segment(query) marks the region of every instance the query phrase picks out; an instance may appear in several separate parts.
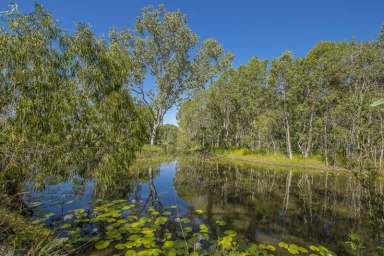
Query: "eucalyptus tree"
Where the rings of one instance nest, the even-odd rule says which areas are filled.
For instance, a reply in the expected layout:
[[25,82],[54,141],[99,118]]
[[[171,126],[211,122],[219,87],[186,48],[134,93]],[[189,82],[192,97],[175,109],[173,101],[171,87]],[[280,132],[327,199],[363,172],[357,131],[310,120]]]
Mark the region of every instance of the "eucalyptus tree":
[[307,55],[295,59],[291,53],[284,53],[270,64],[254,58],[247,64],[223,73],[209,88],[196,94],[180,108],[178,115],[181,131],[188,138],[183,141],[191,143],[192,147],[214,148],[223,147],[227,148],[244,147],[253,150],[286,152],[288,159],[299,153],[304,158],[319,154],[327,164],[339,164],[353,168],[371,165],[377,168],[383,168],[384,156],[384,119],[382,108],[369,107],[383,104],[381,99],[384,95],[384,48],[379,35],[378,41],[372,42],[321,42],[311,49]]
[[145,88],[144,83],[140,83],[133,87],[133,91],[142,101],[148,108],[151,114],[152,118],[150,140],[151,145],[155,144],[156,136],[159,128],[167,111],[173,106],[181,101],[186,95],[190,91],[204,86],[227,66],[231,63],[232,56],[225,53],[222,46],[216,41],[212,39],[208,39],[200,44],[197,36],[189,27],[185,16],[179,11],[172,12],[165,9],[163,5],[157,9],[150,7],[145,8],[141,16],[137,18],[136,24],[135,55],[142,65],[142,67],[148,75],[154,78],[157,87],[151,89]]
[[[267,84],[268,68],[268,61],[253,57],[248,63],[240,66],[236,71],[234,81],[232,84],[234,88],[233,89],[237,104],[237,110],[235,121],[235,127],[234,142],[237,147],[241,146],[250,147],[260,150],[264,147],[262,146],[269,147],[265,144],[274,143],[269,136],[270,132],[267,122],[267,117],[272,109],[268,101],[268,88]],[[263,121],[262,127],[260,126]]]
[[293,69],[294,61],[291,53],[287,52],[278,58],[272,61],[272,67],[270,79],[270,83],[273,88],[275,92],[276,98],[276,103],[279,108],[281,112],[281,116],[283,125],[285,132],[285,137],[286,151],[289,159],[293,159],[292,140],[292,131],[293,113],[292,109],[294,105],[294,96],[290,93],[293,86],[293,79],[294,71]]

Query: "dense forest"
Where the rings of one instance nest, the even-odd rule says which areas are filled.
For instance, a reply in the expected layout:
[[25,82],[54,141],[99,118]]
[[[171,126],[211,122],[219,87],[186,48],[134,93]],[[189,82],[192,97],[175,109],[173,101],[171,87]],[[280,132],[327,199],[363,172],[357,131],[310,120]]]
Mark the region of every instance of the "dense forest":
[[285,52],[279,57],[270,61],[252,58],[249,63],[227,71],[222,75],[207,89],[198,92],[181,106],[178,116],[180,128],[185,138],[181,140],[185,147],[205,149],[244,147],[254,151],[269,152],[283,152],[291,159],[294,153],[306,158],[312,155],[319,155],[329,164],[363,163],[382,168],[384,159],[384,109],[370,105],[384,95],[384,30],[382,30],[376,42],[322,42],[317,45],[305,56],[295,58],[291,52]]

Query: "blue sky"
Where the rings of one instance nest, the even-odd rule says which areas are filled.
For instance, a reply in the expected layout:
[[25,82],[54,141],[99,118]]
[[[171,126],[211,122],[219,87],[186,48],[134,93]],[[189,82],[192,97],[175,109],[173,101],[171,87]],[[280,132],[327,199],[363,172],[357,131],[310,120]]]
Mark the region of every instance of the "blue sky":
[[[110,27],[121,28],[132,27],[136,17],[144,6],[151,4],[156,6],[162,3],[166,5],[167,9],[174,10],[179,9],[187,15],[190,26],[202,39],[215,38],[223,44],[226,50],[233,52],[236,57],[233,65],[237,66],[247,62],[253,55],[263,59],[271,59],[276,57],[286,50],[292,51],[296,56],[302,56],[319,41],[326,40],[340,41],[354,39],[358,41],[375,40],[380,27],[384,22],[384,0],[224,0],[167,0],[161,1],[131,0],[42,0],[38,2],[43,4],[56,18],[64,29],[68,31],[73,31],[77,22],[82,22],[91,24],[95,32],[100,35],[106,35]],[[18,0],[19,9],[24,12],[32,10],[34,1],[24,0]],[[176,111],[174,107],[167,115],[165,121],[167,123],[176,123]],[[0,11],[7,9],[9,1],[1,0],[0,5]]]

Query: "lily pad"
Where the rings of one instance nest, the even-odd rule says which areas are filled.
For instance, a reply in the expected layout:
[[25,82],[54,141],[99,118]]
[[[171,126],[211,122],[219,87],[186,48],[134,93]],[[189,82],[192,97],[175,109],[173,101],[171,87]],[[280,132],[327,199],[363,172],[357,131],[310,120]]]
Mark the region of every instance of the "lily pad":
[[200,215],[204,213],[204,211],[200,209],[197,209],[196,208],[195,213]]
[[226,222],[222,220],[218,220],[217,219],[216,224],[220,226],[225,226],[226,224]]
[[136,256],[137,254],[135,250],[129,250],[123,255],[128,256]]
[[99,241],[95,244],[95,248],[98,250],[102,250],[106,248],[110,245],[110,241],[108,240],[101,240]]

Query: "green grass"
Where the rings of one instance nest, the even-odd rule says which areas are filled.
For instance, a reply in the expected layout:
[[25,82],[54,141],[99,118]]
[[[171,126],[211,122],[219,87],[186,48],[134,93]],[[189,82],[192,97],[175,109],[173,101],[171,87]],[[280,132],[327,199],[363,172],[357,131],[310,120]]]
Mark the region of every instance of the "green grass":
[[50,255],[57,256],[61,256],[68,255],[71,248],[65,244],[66,240],[64,239],[56,238],[51,230],[41,224],[32,222],[28,217],[23,216],[17,212],[9,210],[4,207],[4,209],[0,204],[0,239],[3,243],[2,245],[6,255],[17,255],[46,256]]
[[164,151],[162,147],[155,145],[152,146],[148,144],[147,144],[143,146],[141,152],[146,153],[155,153],[160,154]]
[[159,157],[165,155],[167,155],[166,151],[160,146],[155,145],[153,146],[146,144],[141,148],[140,152],[138,152],[136,156],[138,158],[136,159],[150,158]]
[[239,161],[244,161],[255,164],[260,165],[272,165],[284,167],[291,167],[309,169],[319,169],[323,170],[340,169],[342,168],[337,168],[326,165],[321,156],[315,155],[305,158],[297,154],[293,156],[293,159],[289,159],[286,155],[276,152],[277,153],[258,152],[243,148],[233,149],[222,150],[224,149],[215,150],[214,153],[223,157],[230,160]]

